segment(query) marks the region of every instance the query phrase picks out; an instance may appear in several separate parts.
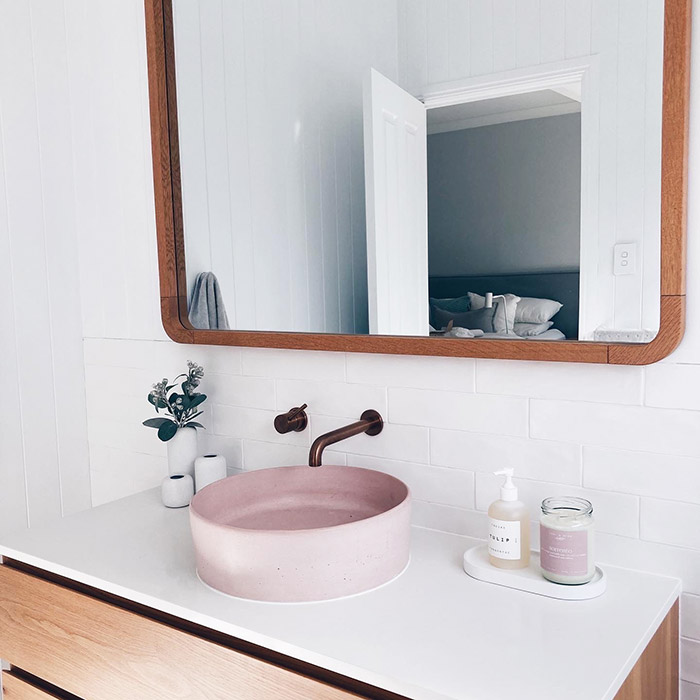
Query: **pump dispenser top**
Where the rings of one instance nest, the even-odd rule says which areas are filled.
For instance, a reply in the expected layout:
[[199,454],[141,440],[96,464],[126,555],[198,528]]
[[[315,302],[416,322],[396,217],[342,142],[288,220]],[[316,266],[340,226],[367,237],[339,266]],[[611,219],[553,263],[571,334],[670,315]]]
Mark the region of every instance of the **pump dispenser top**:
[[505,468],[493,473],[498,476],[505,475],[505,479],[500,490],[500,500],[505,501],[518,501],[518,491],[512,480],[514,472],[514,468]]
[[492,565],[499,568],[510,569],[524,568],[528,566],[530,558],[529,538],[530,520],[526,505],[518,500],[518,490],[513,482],[513,468],[508,467],[495,472],[495,475],[506,477],[500,489],[500,499],[492,503],[488,510],[489,528],[489,559]]

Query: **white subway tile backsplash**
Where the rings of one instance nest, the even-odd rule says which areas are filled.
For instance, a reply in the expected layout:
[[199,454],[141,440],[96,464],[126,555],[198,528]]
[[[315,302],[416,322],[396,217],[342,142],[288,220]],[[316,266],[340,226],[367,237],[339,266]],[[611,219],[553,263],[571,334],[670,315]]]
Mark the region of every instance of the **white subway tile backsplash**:
[[588,403],[584,402],[536,400],[530,402],[530,436],[535,438],[570,441],[586,445],[594,445],[633,450],[700,457],[700,441],[696,440],[700,429],[700,412]]
[[243,450],[243,468],[248,470],[284,466],[294,466],[307,464],[308,458],[308,448],[299,445],[279,444],[249,440],[243,440],[242,446]]
[[474,360],[462,358],[449,358],[391,355],[369,355],[352,353],[347,355],[347,381],[351,383],[370,384],[381,386],[446,390],[462,392],[474,392]]
[[146,454],[156,456],[164,456],[166,452],[165,443],[158,439],[156,430],[142,425],[138,420],[120,423],[100,417],[96,417],[92,414],[88,423],[88,436],[91,444],[123,450],[127,445],[129,451],[134,454]]
[[646,367],[645,405],[655,407],[700,410],[700,365],[676,365],[664,363],[660,363]]
[[681,635],[690,639],[700,640],[700,595],[685,593],[681,597]]
[[700,504],[700,458],[667,455],[636,451],[627,451],[587,446],[583,448],[584,485],[591,488],[694,503]]
[[528,407],[526,399],[451,392],[414,389],[389,388],[389,422],[395,423],[484,433],[527,436],[527,425]]
[[480,360],[476,363],[476,392],[536,398],[558,399],[627,404],[642,404],[643,369],[639,367],[561,363],[523,362],[504,362],[500,360]]
[[140,397],[144,408],[150,407],[147,401],[147,396],[154,382],[162,379],[147,369],[136,367],[114,367],[98,365],[90,365],[85,367],[86,395],[99,399],[100,406],[117,396],[122,397]]
[[114,394],[107,394],[103,391],[89,388],[86,395],[86,400],[89,412],[88,419],[88,425],[95,419],[114,421],[118,423],[133,423],[138,424],[143,420],[157,416],[152,405],[146,402],[146,395],[132,396]]
[[386,388],[382,387],[367,386],[337,382],[328,382],[280,379],[276,383],[277,389],[276,410],[286,411],[293,407],[308,403],[307,414],[312,415],[336,416],[358,421],[364,409],[376,409],[386,420],[387,406]]
[[682,579],[683,591],[700,595],[700,551],[670,545],[651,542],[597,531],[595,542],[596,559],[601,563]]
[[681,643],[680,663],[681,667],[681,677],[685,680],[696,684],[700,684],[700,641],[682,638]]
[[683,503],[649,498],[642,498],[641,505],[641,539],[696,549],[700,549],[700,505]]
[[345,377],[345,357],[343,353],[293,351],[288,350],[243,348],[241,352],[242,370],[244,375],[317,381],[343,381]]
[[[567,485],[554,484],[521,479],[517,481],[519,497],[529,509],[531,520],[535,521],[539,520],[542,501],[547,497],[564,495],[581,497],[589,500],[593,505],[596,530],[628,537],[639,537],[639,499],[633,496],[584,489]],[[491,503],[499,498],[500,486],[503,482],[503,477],[484,473],[476,473],[476,509],[486,511]]]
[[[412,519],[415,524],[421,527],[482,539],[486,538],[488,531],[488,523],[486,514],[472,510],[419,501],[415,501],[412,505]],[[461,566],[461,562],[456,562],[457,565]]]
[[347,461],[349,465],[375,469],[392,475],[405,482],[411,491],[413,499],[439,504],[449,505],[469,509],[474,509],[474,473],[455,469],[442,468],[427,465],[353,454],[347,454]]
[[680,683],[680,700],[700,700],[700,685],[692,683],[682,680]]
[[199,438],[200,454],[215,454],[223,456],[226,459],[227,469],[240,469],[242,466],[242,447],[240,439],[212,434],[210,431],[200,431]]
[[[243,440],[243,458],[245,470],[285,466],[303,466],[308,464],[309,449],[304,446],[279,444],[252,440]],[[346,455],[329,449],[324,452],[323,463],[344,466],[346,462]]]
[[[419,463],[429,463],[429,432],[427,428],[412,426],[385,424],[381,433],[375,437],[361,434],[335,444],[332,448],[340,453],[372,456],[403,461]],[[316,438],[320,435],[343,425],[343,419],[321,416],[315,416],[310,420],[312,437]]]
[[517,477],[577,485],[581,484],[581,447],[573,443],[565,443],[499,435],[431,429],[431,462],[436,465],[441,465],[479,472],[491,472],[506,467],[515,467]]
[[177,344],[170,342],[157,342],[156,347],[155,368],[157,377],[164,376],[171,378],[187,369],[186,362],[190,360],[204,367],[205,371],[205,378],[202,384],[202,389],[205,390],[208,373],[229,374],[241,374],[241,349],[234,347]]
[[[246,408],[213,404],[211,408],[213,432],[218,435],[225,435],[283,444],[300,445],[310,446],[310,432],[309,428],[302,432],[292,432],[281,435],[274,429],[274,419],[277,411]],[[313,427],[313,418],[309,422]]]
[[167,474],[167,461],[165,456],[157,456],[137,453],[133,452],[130,445],[129,450],[109,448],[102,451],[98,460],[92,459],[97,456],[91,448],[91,484],[92,504],[95,506],[149,489],[159,486],[162,480]]
[[209,402],[222,405],[245,407],[256,409],[275,409],[275,382],[271,379],[223,374],[209,373],[199,388],[207,394]]

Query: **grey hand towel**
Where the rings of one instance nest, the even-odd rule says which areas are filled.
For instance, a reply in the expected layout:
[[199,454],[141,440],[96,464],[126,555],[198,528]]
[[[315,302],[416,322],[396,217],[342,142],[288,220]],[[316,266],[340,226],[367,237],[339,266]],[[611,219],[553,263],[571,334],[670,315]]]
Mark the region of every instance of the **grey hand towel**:
[[214,329],[229,330],[229,324],[218,280],[213,272],[203,272],[198,274],[194,284],[189,307],[189,320],[195,329]]

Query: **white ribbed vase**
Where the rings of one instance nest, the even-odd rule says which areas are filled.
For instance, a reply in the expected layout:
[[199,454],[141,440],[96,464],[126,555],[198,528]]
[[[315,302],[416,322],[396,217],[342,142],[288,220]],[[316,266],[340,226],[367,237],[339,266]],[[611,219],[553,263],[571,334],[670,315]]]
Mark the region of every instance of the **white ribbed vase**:
[[197,429],[185,426],[178,429],[173,438],[166,442],[167,450],[168,468],[168,472],[170,476],[183,474],[194,475],[194,462],[198,455],[198,442]]

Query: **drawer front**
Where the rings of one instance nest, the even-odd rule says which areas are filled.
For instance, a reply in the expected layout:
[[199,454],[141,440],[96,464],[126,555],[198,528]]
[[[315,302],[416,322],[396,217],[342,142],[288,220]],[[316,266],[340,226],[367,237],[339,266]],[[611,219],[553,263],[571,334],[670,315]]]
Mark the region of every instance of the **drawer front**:
[[39,688],[19,678],[8,673],[3,673],[2,678],[3,700],[56,700],[57,696],[46,692]]
[[0,658],[73,694],[91,700],[157,699],[225,700],[349,700],[358,696],[110,604],[5,566],[0,566]]

